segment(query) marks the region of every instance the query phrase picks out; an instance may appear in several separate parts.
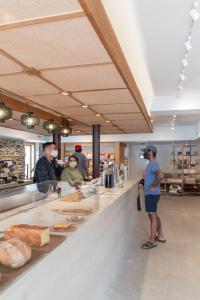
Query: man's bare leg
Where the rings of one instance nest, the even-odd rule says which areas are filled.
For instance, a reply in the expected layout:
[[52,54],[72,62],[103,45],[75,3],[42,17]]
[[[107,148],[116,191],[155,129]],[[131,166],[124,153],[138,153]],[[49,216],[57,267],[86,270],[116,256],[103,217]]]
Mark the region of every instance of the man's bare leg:
[[157,225],[158,223],[157,230],[157,235],[160,240],[165,240],[164,234],[163,234],[161,221],[159,216],[157,214]]
[[156,212],[153,212],[149,213],[149,215],[151,223],[151,234],[150,241],[151,243],[155,243],[156,237],[157,239],[158,227],[158,221],[157,214]]

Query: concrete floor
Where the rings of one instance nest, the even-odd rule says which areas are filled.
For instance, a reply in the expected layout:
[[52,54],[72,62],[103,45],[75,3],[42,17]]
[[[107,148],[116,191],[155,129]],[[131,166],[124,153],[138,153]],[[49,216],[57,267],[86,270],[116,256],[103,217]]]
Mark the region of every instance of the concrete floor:
[[160,215],[163,221],[163,228],[167,241],[166,245],[159,244],[157,248],[147,251],[140,249],[140,244],[148,238],[149,234],[148,221],[145,213],[143,211],[139,217],[139,226],[132,224],[128,230],[130,239],[129,240],[126,253],[123,258],[119,272],[109,291],[108,296],[108,300],[195,300],[200,299],[200,205],[200,197],[188,197],[162,196],[159,207]]

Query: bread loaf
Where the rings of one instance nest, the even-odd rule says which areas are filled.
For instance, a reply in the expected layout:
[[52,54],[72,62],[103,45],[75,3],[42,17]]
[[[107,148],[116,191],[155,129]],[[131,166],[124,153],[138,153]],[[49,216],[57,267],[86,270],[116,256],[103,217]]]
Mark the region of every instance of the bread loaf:
[[27,244],[22,241],[18,239],[10,239],[12,240],[5,241],[1,241],[0,244],[0,263],[7,266],[12,268],[16,268],[20,267],[24,265],[30,260],[31,256],[31,248]]
[[61,198],[61,201],[68,202],[78,202],[82,200],[83,198],[84,200],[84,197],[82,193],[77,191],[78,192],[76,192],[72,194],[66,195]]
[[22,224],[18,224],[20,225],[14,225],[6,230],[4,237],[5,240],[8,240],[12,238],[17,238],[25,242],[29,245],[35,247],[41,247],[48,243],[49,243],[50,238],[49,233],[49,228],[45,226],[28,225]]

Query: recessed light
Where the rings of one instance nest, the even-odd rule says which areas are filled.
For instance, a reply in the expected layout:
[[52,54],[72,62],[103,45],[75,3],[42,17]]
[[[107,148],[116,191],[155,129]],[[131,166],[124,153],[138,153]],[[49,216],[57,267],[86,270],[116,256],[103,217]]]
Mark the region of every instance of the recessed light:
[[151,123],[153,123],[153,119],[151,119]]
[[171,130],[174,130],[174,127],[172,125]]
[[106,120],[107,124],[108,123],[112,122],[110,120]]
[[82,105],[82,108],[88,108],[88,105]]
[[69,94],[69,92],[65,91],[61,92],[61,95],[66,96],[70,95]]
[[96,114],[97,117],[100,117],[102,115],[100,114]]
[[10,120],[10,121],[14,119],[12,118],[7,119]]
[[76,130],[76,133],[80,133],[81,131],[80,130]]

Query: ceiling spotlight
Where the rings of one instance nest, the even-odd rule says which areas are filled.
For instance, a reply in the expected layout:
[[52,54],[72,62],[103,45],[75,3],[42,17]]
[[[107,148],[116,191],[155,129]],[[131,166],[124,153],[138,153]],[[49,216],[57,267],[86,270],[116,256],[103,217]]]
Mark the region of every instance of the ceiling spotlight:
[[187,40],[185,43],[185,46],[188,51],[192,49],[192,45],[191,40]]
[[66,96],[70,95],[69,94],[69,92],[65,91],[61,92],[61,95]]
[[112,122],[110,120],[106,120],[107,124],[108,123]]
[[88,105],[82,105],[82,108],[88,108]]
[[174,127],[172,125],[171,130],[174,130]]
[[197,8],[199,4],[199,0],[196,0],[194,3],[194,8]]
[[200,14],[194,7],[190,12],[190,17],[191,15],[192,19],[194,22],[198,20],[200,16]]
[[182,58],[182,64],[184,67],[188,66],[188,62],[186,58],[186,56],[183,60]]
[[76,130],[76,133],[80,133],[81,131],[80,130]]
[[97,117],[100,117],[102,115],[100,114],[96,114]]
[[179,84],[178,87],[178,91],[182,91],[183,89],[182,85]]
[[182,73],[180,74],[180,78],[183,82],[184,81],[186,77],[184,73]]

